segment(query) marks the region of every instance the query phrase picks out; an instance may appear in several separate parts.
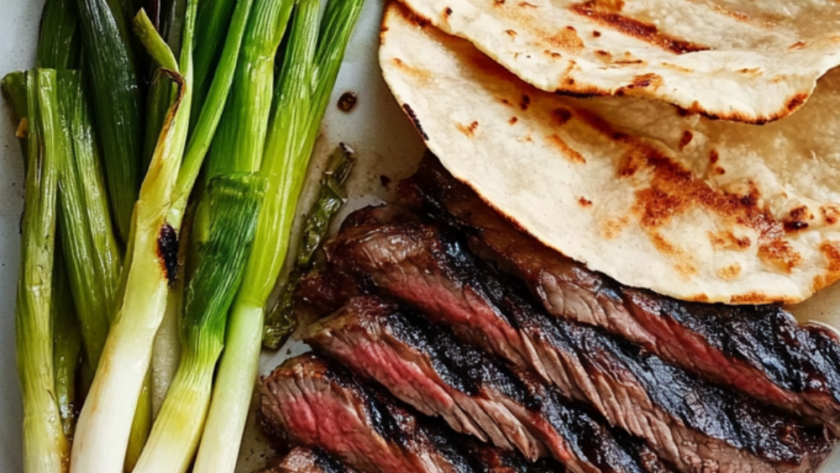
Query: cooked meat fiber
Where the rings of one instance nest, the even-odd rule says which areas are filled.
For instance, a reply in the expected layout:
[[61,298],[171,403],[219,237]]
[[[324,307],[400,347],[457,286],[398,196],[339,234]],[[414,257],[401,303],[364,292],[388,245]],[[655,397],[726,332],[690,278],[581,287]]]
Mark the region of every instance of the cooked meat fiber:
[[823,328],[799,325],[791,315],[778,306],[732,306],[683,302],[641,290],[624,287],[607,277],[589,270],[582,265],[543,245],[534,238],[517,229],[487,205],[472,190],[452,177],[432,158],[427,158],[418,173],[402,186],[408,199],[438,217],[446,219],[471,235],[470,246],[482,256],[495,260],[523,279],[549,312],[559,317],[601,327],[641,345],[668,361],[720,383],[734,387],[765,402],[804,416],[822,419],[840,436],[840,364],[832,357],[840,348],[833,333]]
[[[489,439],[499,448],[510,449],[512,445],[532,460],[549,453],[575,471],[610,472],[644,472],[645,459],[638,458],[641,441],[622,437],[623,444],[618,442],[611,431],[587,411],[548,389],[530,375],[512,371],[477,349],[458,343],[447,331],[429,324],[427,320],[397,305],[374,296],[355,297],[342,310],[312,326],[304,340],[318,351],[326,354],[364,377],[376,380],[398,398],[412,405],[425,414],[441,416],[457,431]],[[661,465],[656,471],[666,471]]]
[[347,465],[365,472],[385,472],[406,471],[435,472],[443,471],[436,466],[432,453],[414,433],[416,421],[410,413],[396,406],[383,402],[376,393],[369,390],[340,369],[313,356],[306,355],[289,360],[279,367],[262,383],[261,412],[267,429],[272,434],[284,436],[295,443],[320,448],[334,455]]
[[261,413],[264,426],[271,436],[281,436],[296,443],[324,450],[347,466],[365,473],[506,473],[513,470],[525,473],[566,472],[561,465],[546,461],[530,464],[512,454],[473,445],[463,437],[451,433],[432,420],[420,418],[408,409],[401,407],[389,396],[356,380],[343,368],[312,355],[304,355],[286,361],[264,380],[261,391]]
[[548,315],[513,291],[514,281],[503,281],[491,268],[475,258],[451,232],[394,216],[392,208],[363,209],[328,247],[329,264],[421,309],[434,321],[452,325],[455,332],[522,367],[528,367],[528,361],[508,345],[533,348],[539,363],[534,369],[543,373],[569,396],[593,405],[609,422],[645,439],[659,456],[683,472],[813,472],[832,446],[821,426],[805,427],[796,421],[770,413],[749,398],[713,384],[665,363],[657,355],[596,329]]
[[[444,310],[459,323],[452,324],[459,337],[476,345],[490,345],[507,359],[515,360],[517,365],[531,365],[543,378],[547,377],[535,348],[510,325],[496,307],[484,300],[486,296],[481,289],[483,274],[461,267],[463,251],[451,252],[442,239],[433,246],[425,246],[427,241],[435,242],[440,229],[426,226],[415,217],[396,207],[385,206],[354,212],[345,220],[340,235],[326,245],[328,263],[351,277],[330,276],[324,278],[332,284],[339,280],[356,281],[364,289],[377,286],[385,288],[394,296],[410,301],[421,300],[432,306],[432,314]],[[348,294],[350,289],[330,290],[331,294]],[[483,332],[471,330],[472,325],[483,326]],[[441,295],[451,293],[458,296],[440,299]],[[382,225],[389,221],[394,225]],[[439,260],[448,264],[438,264]]]
[[287,454],[278,465],[265,470],[261,473],[354,473],[352,469],[347,468],[338,461],[320,449],[312,449],[296,447]]
[[466,444],[466,451],[470,457],[474,459],[474,464],[477,465],[476,469],[476,473],[564,473],[565,470],[558,464],[550,460],[539,460],[535,462],[528,461],[520,455],[503,451],[499,449],[482,445],[474,444]]

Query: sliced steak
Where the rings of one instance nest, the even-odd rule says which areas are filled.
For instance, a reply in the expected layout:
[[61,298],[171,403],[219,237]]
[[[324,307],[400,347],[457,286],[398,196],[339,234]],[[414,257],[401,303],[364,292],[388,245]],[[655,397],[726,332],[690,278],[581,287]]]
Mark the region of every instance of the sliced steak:
[[475,444],[467,444],[466,447],[468,454],[475,459],[474,463],[478,465],[475,473],[565,473],[566,470],[556,463],[550,460],[539,460],[535,462],[529,462],[522,456],[491,447]]
[[304,355],[286,361],[264,380],[261,391],[261,413],[263,426],[271,436],[279,436],[311,448],[319,448],[336,457],[345,465],[365,473],[427,473],[505,473],[509,465],[517,465],[522,473],[566,472],[561,465],[545,461],[532,465],[508,453],[474,445],[468,440],[450,432],[432,420],[421,418],[382,392],[358,381],[341,367],[312,355]]
[[275,466],[262,471],[262,473],[354,473],[352,470],[346,467],[337,460],[322,450],[317,448],[313,449],[299,447],[295,447]]
[[492,259],[521,278],[552,315],[600,327],[642,345],[671,363],[720,383],[731,386],[765,402],[804,416],[823,420],[840,436],[840,363],[830,361],[840,346],[832,332],[820,327],[800,326],[791,315],[778,306],[732,306],[679,301],[642,290],[625,287],[545,246],[529,235],[520,231],[486,204],[469,188],[452,177],[432,158],[427,158],[416,175],[402,185],[405,198],[438,218],[445,219],[470,235],[470,246],[482,256]]
[[[437,240],[440,228],[427,226],[411,214],[389,205],[355,212],[344,221],[340,235],[325,246],[328,264],[347,276],[325,276],[327,281],[354,281],[361,291],[377,287],[385,288],[394,296],[410,301],[425,300],[433,313],[444,311],[459,322],[453,326],[459,337],[476,345],[492,346],[494,352],[503,352],[506,359],[515,360],[517,365],[531,365],[543,378],[547,376],[534,347],[511,326],[497,307],[485,300],[487,296],[481,288],[483,274],[472,270],[471,260],[460,260],[466,253],[459,248],[447,246],[453,239]],[[331,290],[333,294],[350,294],[351,289]],[[485,329],[481,332],[469,329],[473,325],[480,325]],[[425,246],[428,241],[437,241],[436,246]]]
[[[592,405],[613,424],[645,439],[659,456],[683,472],[813,472],[829,451],[832,444],[822,426],[807,427],[791,419],[773,414],[749,398],[667,364],[655,354],[596,329],[545,314],[543,309],[518,296],[516,281],[503,280],[493,269],[474,257],[452,231],[392,215],[393,209],[363,209],[328,247],[329,264],[419,308],[434,321],[451,325],[455,332],[519,366],[543,373],[569,396]],[[526,359],[508,343],[531,349],[537,356]],[[536,366],[528,364],[534,359],[539,360]]]
[[664,471],[664,465],[655,470],[645,470],[646,459],[637,458],[640,441],[624,436],[619,444],[611,430],[587,410],[575,405],[521,370],[512,370],[477,349],[459,343],[446,329],[429,324],[427,320],[412,311],[375,296],[363,296],[352,299],[341,310],[311,327],[304,340],[320,352],[326,354],[365,378],[376,380],[398,398],[412,405],[425,414],[441,416],[457,431],[490,440],[501,449],[510,449],[512,445],[532,461],[549,453],[575,471],[625,472]]

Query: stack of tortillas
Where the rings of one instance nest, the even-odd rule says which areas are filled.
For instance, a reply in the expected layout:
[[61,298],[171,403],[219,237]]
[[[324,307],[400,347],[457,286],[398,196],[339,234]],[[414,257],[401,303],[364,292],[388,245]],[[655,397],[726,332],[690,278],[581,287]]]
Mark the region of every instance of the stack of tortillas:
[[831,69],[840,63],[840,5],[833,1],[659,0],[599,0],[582,3],[556,0],[407,0],[407,5],[391,3],[384,18],[380,58],[385,80],[429,147],[453,175],[472,186],[486,201],[547,245],[627,285],[647,288],[679,299],[737,304],[801,301],[840,278],[840,69]]

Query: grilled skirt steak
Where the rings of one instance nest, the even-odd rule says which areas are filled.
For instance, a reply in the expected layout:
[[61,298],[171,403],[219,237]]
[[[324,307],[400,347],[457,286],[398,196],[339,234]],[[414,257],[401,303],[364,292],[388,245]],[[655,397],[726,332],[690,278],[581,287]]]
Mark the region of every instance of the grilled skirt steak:
[[620,443],[610,430],[585,409],[576,406],[529,375],[511,370],[475,348],[460,344],[447,331],[429,324],[427,320],[397,305],[374,296],[362,296],[353,299],[341,310],[311,327],[305,341],[318,351],[331,357],[363,377],[376,380],[398,398],[412,405],[425,414],[441,416],[457,431],[488,439],[500,448],[509,449],[513,446],[532,460],[549,453],[575,471],[632,472],[668,471],[663,465],[650,464],[657,459],[639,440],[623,435]]
[[287,454],[278,465],[265,470],[261,473],[354,473],[352,469],[347,468],[338,461],[320,449],[312,449],[296,447]]
[[342,463],[363,473],[511,473],[515,471],[525,473],[566,473],[563,466],[547,460],[529,463],[513,454],[477,445],[443,428],[435,421],[419,417],[410,410],[397,405],[395,400],[378,390],[358,381],[341,367],[312,355],[304,355],[287,361],[263,381],[261,392],[261,411],[263,426],[271,436],[280,436],[311,448],[320,448],[339,459]]
[[480,255],[495,261],[521,278],[552,315],[600,327],[642,345],[662,358],[685,369],[742,391],[762,401],[806,417],[821,419],[840,436],[840,365],[836,356],[840,345],[832,332],[817,326],[800,326],[791,315],[778,306],[733,306],[684,302],[636,289],[625,287],[605,276],[591,271],[584,266],[543,245],[539,241],[516,228],[482,201],[473,191],[446,172],[434,158],[426,158],[419,172],[401,186],[405,200],[419,206],[437,218],[443,218],[470,235],[470,247]]
[[569,396],[592,405],[613,424],[645,439],[659,456],[683,472],[813,472],[832,447],[828,435],[821,426],[808,427],[791,419],[773,414],[749,398],[667,364],[655,354],[596,329],[545,314],[541,308],[518,296],[515,281],[507,281],[472,255],[454,233],[437,226],[413,221],[386,208],[360,210],[328,247],[328,260],[333,268],[355,276],[367,287],[373,286],[420,308],[433,322],[452,325],[454,332],[517,365],[543,374]]

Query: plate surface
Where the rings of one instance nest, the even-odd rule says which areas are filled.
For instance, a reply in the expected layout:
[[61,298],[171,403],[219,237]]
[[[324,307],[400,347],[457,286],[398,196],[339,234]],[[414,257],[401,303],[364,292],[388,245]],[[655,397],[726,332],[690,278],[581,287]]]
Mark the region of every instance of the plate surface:
[[[418,163],[424,148],[409,122],[405,118],[381,78],[377,57],[379,24],[384,0],[367,0],[363,13],[347,52],[324,122],[320,139],[316,148],[311,175],[319,176],[325,158],[339,142],[346,142],[356,149],[359,161],[349,186],[350,200],[342,214],[388,198],[398,180],[410,175]],[[0,101],[0,473],[22,471],[21,452],[21,435],[22,409],[16,375],[14,348],[14,302],[19,260],[19,222],[23,204],[23,170],[20,149],[5,101]],[[16,70],[33,66],[39,19],[43,0],[0,0],[0,75]],[[270,452],[251,419],[243,443],[238,473],[251,473],[263,466]],[[837,324],[840,304],[840,288],[835,287],[818,295],[804,310],[794,309],[798,316]],[[261,362],[261,373],[267,374],[286,357],[303,352],[307,347],[298,343],[291,343],[275,353],[264,353]],[[358,95],[358,105],[349,113],[340,112],[335,105],[339,97],[348,90]],[[830,463],[821,473],[840,473],[840,448]],[[312,196],[304,196],[300,208],[307,209]]]

